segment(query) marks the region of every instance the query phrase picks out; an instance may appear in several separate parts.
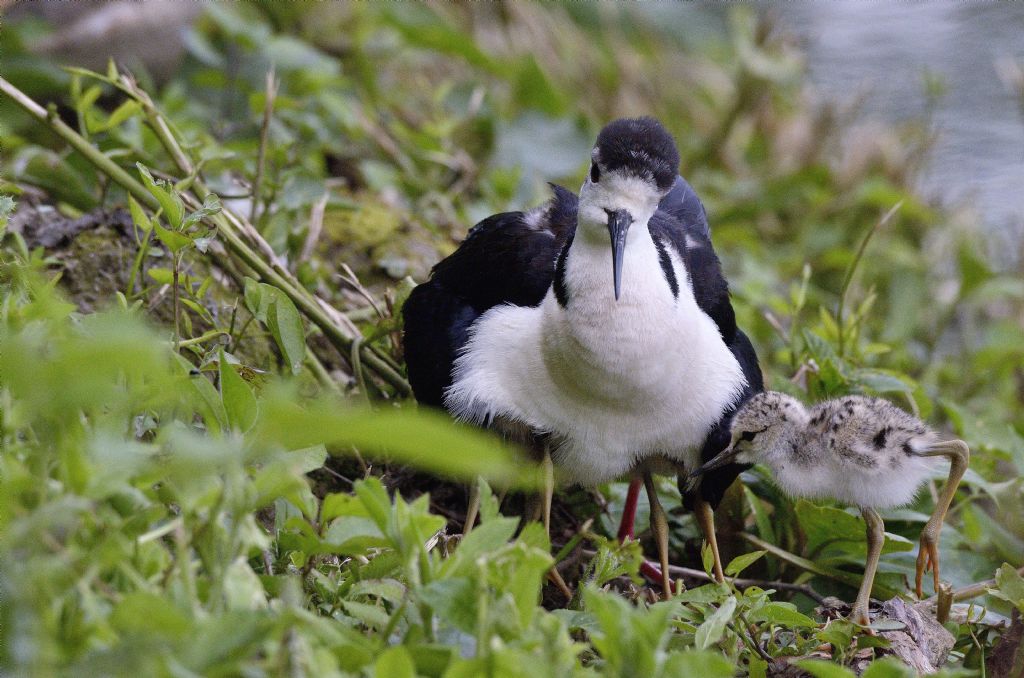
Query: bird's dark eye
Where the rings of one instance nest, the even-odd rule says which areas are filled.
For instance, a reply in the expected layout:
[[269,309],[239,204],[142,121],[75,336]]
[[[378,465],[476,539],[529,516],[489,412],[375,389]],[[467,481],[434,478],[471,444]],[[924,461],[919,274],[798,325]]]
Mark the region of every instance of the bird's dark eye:
[[597,183],[600,178],[600,172],[599,168],[596,163],[592,163],[590,171],[590,178],[592,182]]
[[739,437],[743,441],[752,441],[758,433],[757,431],[746,431]]

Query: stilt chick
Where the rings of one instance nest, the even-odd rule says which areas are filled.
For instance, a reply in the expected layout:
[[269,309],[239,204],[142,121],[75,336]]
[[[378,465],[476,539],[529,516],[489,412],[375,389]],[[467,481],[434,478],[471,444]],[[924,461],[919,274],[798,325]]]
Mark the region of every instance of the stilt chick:
[[969,449],[962,440],[942,440],[919,420],[883,399],[858,396],[848,396],[823,402],[808,410],[796,399],[780,392],[766,392],[753,396],[736,414],[731,426],[731,444],[694,474],[698,475],[728,463],[761,463],[770,468],[779,486],[792,497],[828,498],[859,507],[867,524],[868,553],[863,582],[850,617],[858,624],[869,624],[868,602],[884,538],[884,525],[876,510],[909,504],[929,474],[932,456],[949,457],[951,464],[949,476],[931,517],[922,531],[916,570],[916,592],[921,598],[923,573],[933,569],[936,589],[939,583],[938,541],[940,528],[969,460]]

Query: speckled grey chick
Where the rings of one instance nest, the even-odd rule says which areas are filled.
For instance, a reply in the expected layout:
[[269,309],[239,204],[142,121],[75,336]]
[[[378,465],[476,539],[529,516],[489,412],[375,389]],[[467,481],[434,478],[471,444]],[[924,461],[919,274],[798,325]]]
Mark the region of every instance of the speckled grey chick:
[[916,591],[921,598],[923,573],[933,568],[936,588],[939,582],[938,536],[941,524],[969,460],[969,447],[961,440],[942,440],[919,420],[884,399],[857,396],[848,396],[820,403],[809,409],[796,399],[780,392],[765,392],[754,396],[737,413],[731,425],[731,445],[699,470],[698,474],[728,463],[761,463],[770,468],[780,488],[793,497],[830,498],[859,507],[867,523],[868,555],[863,583],[851,616],[859,624],[868,624],[867,604],[884,536],[884,526],[875,509],[900,506],[909,503],[930,474],[933,456],[945,456],[951,460],[950,475],[932,515],[921,534],[921,546],[917,560]]

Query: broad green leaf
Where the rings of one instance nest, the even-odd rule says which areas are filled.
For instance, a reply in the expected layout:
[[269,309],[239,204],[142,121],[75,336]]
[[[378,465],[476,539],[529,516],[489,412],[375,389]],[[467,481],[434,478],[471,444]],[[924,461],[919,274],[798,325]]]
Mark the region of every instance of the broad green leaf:
[[326,449],[322,444],[285,453],[288,460],[294,460],[298,461],[298,467],[300,472],[304,474],[314,471],[323,467],[327,457],[327,453]]
[[157,201],[162,209],[164,217],[174,231],[180,228],[184,217],[184,206],[179,196],[170,188],[159,184],[155,181],[147,167],[137,162],[136,165],[146,188]]
[[688,649],[681,652],[672,653],[665,665],[664,676],[683,676],[697,678],[731,678],[735,673],[735,667],[726,657],[719,653],[713,651]]
[[[806,500],[800,499],[794,509],[798,520],[807,537],[807,548],[809,553],[817,553],[827,548],[836,549],[859,558],[866,554],[866,527],[863,519],[838,508],[814,504]],[[896,552],[913,550],[915,544],[902,536],[886,532],[882,553]]]
[[374,579],[370,580],[363,580],[355,583],[349,591],[349,595],[354,596],[374,596],[393,603],[401,602],[404,598],[407,592],[407,587],[399,581],[395,579]]
[[766,551],[756,551],[749,553],[740,555],[733,559],[727,566],[723,572],[728,576],[736,576],[760,558],[765,555]]
[[192,244],[191,238],[184,234],[163,228],[158,222],[154,221],[153,225],[158,238],[172,253],[176,253]]
[[484,523],[500,516],[500,503],[485,479],[481,477],[476,480],[479,492],[479,515],[480,523]]
[[916,678],[918,673],[895,657],[891,656],[887,656],[873,661],[861,675],[861,678]]
[[186,230],[203,219],[221,212],[222,207],[217,195],[211,193],[207,195],[201,208],[189,214],[184,220],[179,230]]
[[706,650],[720,641],[725,631],[727,624],[731,622],[737,604],[736,597],[728,597],[712,615],[705,620],[697,630],[694,641],[697,649]]
[[475,566],[474,561],[478,558],[494,551],[507,544],[514,534],[520,521],[514,518],[497,518],[477,527],[462,539],[453,557],[446,562],[442,571],[445,576],[468,576]]
[[474,428],[453,423],[447,416],[433,411],[394,407],[375,411],[358,408],[329,399],[310,401],[305,407],[297,405],[293,396],[283,394],[275,396],[269,386],[261,402],[260,439],[293,448],[325,443],[333,453],[346,453],[353,445],[365,454],[376,454],[429,471],[469,480],[481,475],[514,487],[539,487],[540,475],[536,467],[515,458],[515,453],[495,437]]
[[392,513],[392,503],[381,481],[375,477],[369,477],[357,482],[353,488],[356,496],[362,504],[368,516],[372,519],[382,533],[387,533]]
[[443,579],[432,582],[421,589],[419,593],[421,599],[432,608],[439,617],[455,627],[467,633],[475,633],[477,621],[477,608],[478,602],[475,587],[471,579],[460,577]]
[[292,301],[283,293],[275,289],[276,297],[267,312],[267,324],[293,375],[298,374],[301,370],[306,351],[305,336],[300,317]]
[[244,296],[247,307],[254,317],[262,322],[267,323],[267,311],[274,298],[272,295],[267,293],[264,289],[270,287],[261,284],[252,278],[246,277],[244,287]]
[[751,621],[758,621],[790,627],[814,628],[819,625],[811,618],[799,612],[790,604],[775,602],[771,602],[751,611],[748,617]]
[[379,678],[416,678],[416,670],[413,660],[408,651],[403,645],[391,647],[384,651],[374,664],[374,677]]
[[125,101],[116,108],[104,122],[92,130],[95,132],[104,132],[117,127],[127,120],[135,115],[142,109],[138,102],[129,99]]
[[223,349],[220,348],[219,373],[221,395],[228,421],[232,427],[244,433],[253,427],[256,421],[259,406],[257,400],[250,387],[227,361]]
[[342,601],[342,606],[347,613],[367,626],[376,630],[380,630],[387,626],[389,620],[389,616],[382,606],[375,605],[348,600]]
[[176,637],[181,637],[188,633],[191,627],[191,623],[187,616],[174,605],[170,600],[147,592],[139,591],[127,594],[115,607],[110,618],[111,625],[120,632],[129,635],[146,635]]
[[702,565],[704,570],[709,576],[712,575],[714,563],[714,555],[709,544],[706,541],[702,543],[701,552]]
[[382,532],[375,522],[367,517],[343,516],[334,520],[325,532],[323,539],[324,543],[329,545],[332,552],[343,554],[354,555],[365,553],[368,549],[387,545],[387,541]]
[[727,597],[731,596],[731,589],[725,584],[710,583],[683,591],[676,599],[682,602],[691,603],[720,603]]
[[244,558],[239,558],[228,567],[224,574],[224,594],[227,608],[233,610],[247,610],[251,611],[263,609],[267,606],[266,592],[258,578]]
[[816,678],[856,678],[856,675],[850,670],[840,665],[828,661],[813,659],[805,659],[794,662],[796,665]]
[[152,228],[152,223],[139,203],[130,195],[128,196],[129,206],[129,210],[135,225],[144,233],[148,233]]
[[995,581],[996,587],[989,589],[989,593],[1012,604],[1024,615],[1024,579],[1019,572],[1007,563],[1003,563],[996,573]]
[[166,268],[151,268],[147,271],[147,275],[160,285],[173,285],[173,271]]

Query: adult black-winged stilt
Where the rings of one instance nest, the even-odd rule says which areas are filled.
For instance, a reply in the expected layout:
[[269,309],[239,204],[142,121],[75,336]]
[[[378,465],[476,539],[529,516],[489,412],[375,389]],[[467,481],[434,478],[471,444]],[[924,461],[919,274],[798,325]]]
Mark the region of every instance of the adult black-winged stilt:
[[[577,196],[557,186],[552,201],[537,210],[494,215],[475,226],[457,251],[434,267],[431,279],[414,289],[404,308],[406,357],[412,386],[418,401],[448,409],[457,418],[495,428],[538,449],[546,449],[562,477],[570,483],[593,485],[626,476],[635,477],[629,491],[634,500],[642,478],[651,504],[651,518],[667,595],[668,527],[650,474],[692,471],[728,445],[728,422],[735,409],[763,386],[756,355],[747,337],[737,329],[726,282],[712,245],[704,209],[694,191],[678,174],[679,155],[672,137],[654,118],[619,119],[603,128],[592,151],[590,171]],[[684,494],[715,553],[715,572],[722,577],[711,512],[742,467],[730,464],[707,475],[699,486]],[[632,516],[628,510],[623,534],[631,533]]]
[[857,624],[869,624],[868,603],[884,537],[884,524],[875,509],[896,507],[909,503],[930,473],[931,457],[947,456],[951,463],[948,479],[921,534],[916,569],[916,593],[922,598],[922,578],[927,569],[933,569],[936,592],[939,586],[939,565],[938,542],[941,525],[969,461],[969,449],[962,440],[942,440],[919,420],[883,399],[860,396],[848,396],[820,403],[808,410],[796,398],[777,392],[763,392],[747,401],[732,420],[730,447],[695,472],[694,476],[734,463],[761,463],[770,468],[779,486],[793,497],[826,497],[859,507],[867,524],[868,550],[864,578],[850,616]]

